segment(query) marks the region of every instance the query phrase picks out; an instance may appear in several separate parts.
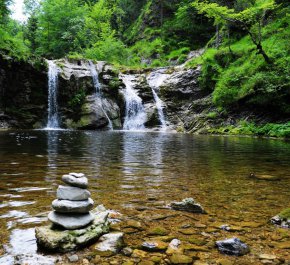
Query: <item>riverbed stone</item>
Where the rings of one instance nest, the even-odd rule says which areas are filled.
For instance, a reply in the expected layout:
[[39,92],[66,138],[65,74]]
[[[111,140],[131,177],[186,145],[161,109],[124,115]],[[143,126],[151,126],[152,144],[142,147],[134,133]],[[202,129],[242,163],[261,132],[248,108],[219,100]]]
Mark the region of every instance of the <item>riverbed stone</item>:
[[118,253],[122,248],[124,246],[124,242],[123,238],[124,234],[120,232],[113,232],[115,233],[110,233],[106,234],[101,237],[100,238],[98,242],[94,247],[95,252],[99,255],[108,257]]
[[99,213],[93,216],[93,222],[89,225],[82,229],[66,230],[56,227],[47,226],[37,227],[35,230],[37,242],[39,246],[47,251],[60,252],[67,252],[78,249],[83,246],[85,246],[89,243],[94,242],[102,235],[109,231],[108,213]]
[[76,187],[73,187],[60,185],[57,190],[57,199],[61,200],[80,201],[86,200],[90,198],[91,194],[88,190]]
[[87,213],[93,208],[94,202],[90,197],[88,200],[80,201],[60,200],[57,199],[52,202],[52,206],[55,211],[59,213]]
[[287,209],[282,210],[279,214],[271,218],[271,223],[272,223],[283,228],[290,228],[290,208],[285,208]]
[[152,252],[163,252],[167,249],[168,245],[169,244],[158,240],[149,240],[151,241],[146,241],[142,243],[142,248],[147,251]]
[[54,211],[53,211],[49,213],[48,218],[51,222],[57,225],[59,225],[65,228],[65,229],[72,230],[80,228],[85,226],[91,223],[94,219],[94,215],[90,213],[84,214],[70,214],[58,213]]
[[199,204],[195,202],[193,198],[186,198],[179,202],[172,202],[170,205],[171,208],[175,210],[182,211],[205,214],[206,213],[202,206]]
[[62,177],[62,181],[67,184],[72,186],[86,189],[88,186],[88,179],[85,177],[75,177],[71,175],[63,175]]
[[229,239],[222,240],[220,241],[216,241],[216,245],[221,253],[229,255],[241,256],[246,254],[250,252],[250,251],[249,247],[238,238],[231,238]]
[[169,257],[171,264],[192,264],[193,260],[192,258],[186,255],[181,254],[177,254],[177,253]]

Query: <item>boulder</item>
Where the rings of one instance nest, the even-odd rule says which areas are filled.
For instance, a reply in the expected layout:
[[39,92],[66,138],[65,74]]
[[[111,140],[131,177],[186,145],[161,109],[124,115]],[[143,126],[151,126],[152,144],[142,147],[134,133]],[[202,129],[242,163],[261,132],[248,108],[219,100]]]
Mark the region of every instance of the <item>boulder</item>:
[[65,229],[72,230],[84,227],[89,224],[94,220],[94,215],[90,213],[84,214],[68,214],[58,213],[53,211],[49,213],[48,218],[51,222],[57,225],[59,225],[65,228]]
[[185,199],[184,199],[180,202],[172,202],[170,205],[171,208],[175,210],[182,211],[205,214],[206,213],[202,206],[200,204],[196,203],[195,202],[193,198],[187,198]]
[[237,238],[231,238],[229,239],[222,240],[220,241],[216,241],[216,245],[219,251],[224,254],[237,256],[241,256],[246,254],[250,252],[250,250],[248,246],[239,239]]
[[52,202],[52,206],[55,211],[59,213],[87,213],[93,208],[94,202],[90,197],[89,199],[81,201],[60,200],[58,199],[57,199]]
[[63,175],[62,177],[62,181],[67,184],[72,186],[86,189],[88,186],[88,179],[85,177],[80,177],[80,178],[72,176],[73,175]]
[[100,238],[98,242],[94,247],[94,248],[98,255],[103,256],[111,256],[118,253],[122,248],[124,245],[123,236],[124,234],[120,232],[115,232],[117,233],[110,233],[106,234],[101,237]]
[[60,185],[57,190],[57,199],[62,200],[81,201],[89,199],[91,194],[88,190],[76,187],[74,187],[64,186]]
[[96,241],[100,236],[109,231],[108,217],[108,213],[98,213],[97,215],[93,216],[93,220],[92,224],[82,229],[70,230],[65,230],[49,226],[37,227],[35,230],[37,242],[39,246],[47,251],[62,252],[67,252],[72,251]]

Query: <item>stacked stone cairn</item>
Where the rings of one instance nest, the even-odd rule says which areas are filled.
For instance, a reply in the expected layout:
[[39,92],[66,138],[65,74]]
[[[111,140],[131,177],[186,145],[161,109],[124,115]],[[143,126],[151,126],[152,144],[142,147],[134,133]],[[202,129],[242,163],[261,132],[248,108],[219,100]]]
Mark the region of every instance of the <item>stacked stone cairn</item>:
[[83,173],[71,173],[62,176],[62,180],[67,186],[60,185],[57,190],[57,199],[52,202],[52,207],[54,211],[49,213],[48,218],[53,224],[58,225],[66,229],[71,230],[78,229],[84,227],[88,225],[93,221],[95,217],[90,211],[93,208],[94,202],[90,197],[91,195],[87,189],[88,185],[88,180]]

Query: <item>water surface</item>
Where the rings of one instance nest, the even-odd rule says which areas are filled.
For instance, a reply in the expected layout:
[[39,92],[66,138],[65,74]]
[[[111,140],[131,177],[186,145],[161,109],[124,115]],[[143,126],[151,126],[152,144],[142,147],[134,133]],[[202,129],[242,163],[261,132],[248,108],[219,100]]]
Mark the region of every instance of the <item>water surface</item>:
[[[52,131],[0,131],[0,218],[1,242],[8,246],[0,251],[13,253],[14,237],[21,229],[25,231],[47,222],[46,217],[62,175],[71,172],[83,172],[88,176],[92,197],[97,204],[104,204],[107,208],[116,209],[130,218],[139,220],[144,223],[144,231],[127,235],[127,244],[138,244],[144,239],[147,230],[152,226],[161,226],[166,228],[174,237],[186,239],[186,235],[179,230],[185,224],[194,227],[196,222],[206,225],[204,231],[196,228],[196,235],[202,237],[202,233],[214,232],[212,240],[237,235],[245,236],[249,244],[258,254],[260,247],[256,239],[262,234],[275,233],[274,227],[267,223],[268,219],[284,208],[289,207],[290,173],[290,143],[276,140],[235,137],[205,136],[195,136],[179,134],[132,132]],[[210,215],[196,216],[192,219],[180,212],[176,217],[152,221],[156,216],[175,212],[162,208],[174,200],[181,200],[187,197],[192,197],[202,204]],[[213,229],[218,224],[238,225],[250,221],[262,223],[263,227],[244,230],[235,234],[224,234]],[[281,181],[261,181],[248,178],[250,172],[279,176]],[[220,255],[214,249],[209,253],[201,254],[201,259],[214,259]],[[31,253],[37,253],[35,242],[23,239]],[[270,235],[263,237],[266,252],[272,251],[270,247],[272,240]],[[277,256],[286,256],[286,250],[279,250]],[[21,245],[19,252],[23,251]]]

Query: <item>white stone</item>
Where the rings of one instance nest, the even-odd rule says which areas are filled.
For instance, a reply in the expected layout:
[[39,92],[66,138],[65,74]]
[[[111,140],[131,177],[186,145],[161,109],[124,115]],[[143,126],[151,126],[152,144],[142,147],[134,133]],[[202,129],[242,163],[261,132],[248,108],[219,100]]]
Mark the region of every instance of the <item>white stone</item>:
[[85,174],[81,173],[77,173],[73,172],[68,174],[70,175],[77,178],[85,177]]
[[89,199],[91,194],[88,190],[76,187],[64,186],[60,185],[57,190],[57,199],[62,200],[80,201]]
[[52,206],[55,211],[61,213],[87,213],[93,208],[94,202],[90,197],[88,200],[80,201],[60,200],[57,199],[52,202]]
[[94,220],[94,215],[90,213],[84,214],[68,214],[58,213],[53,211],[49,213],[48,218],[52,223],[59,225],[69,230],[72,230],[84,227],[89,224]]
[[71,175],[63,175],[62,177],[62,181],[67,184],[72,186],[86,189],[88,186],[88,179],[85,177],[78,177],[78,178]]

